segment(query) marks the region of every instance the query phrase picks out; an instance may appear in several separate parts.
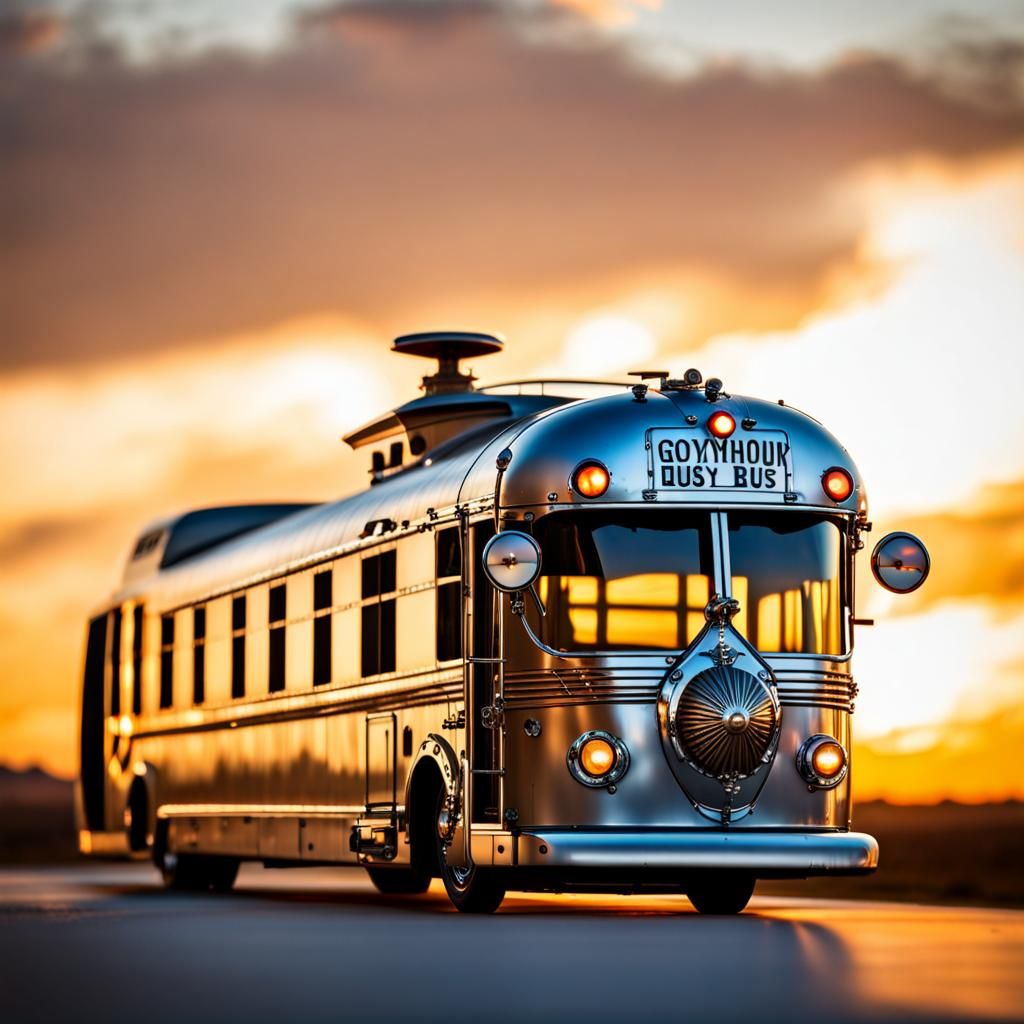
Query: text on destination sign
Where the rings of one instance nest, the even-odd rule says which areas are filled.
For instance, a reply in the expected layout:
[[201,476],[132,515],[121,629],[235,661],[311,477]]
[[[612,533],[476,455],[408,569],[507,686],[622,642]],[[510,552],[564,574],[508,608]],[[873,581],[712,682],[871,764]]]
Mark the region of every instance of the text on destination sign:
[[723,439],[673,436],[660,438],[654,445],[656,456],[656,485],[662,488],[721,488],[767,490],[785,490],[790,447],[786,441],[760,438],[735,438]]

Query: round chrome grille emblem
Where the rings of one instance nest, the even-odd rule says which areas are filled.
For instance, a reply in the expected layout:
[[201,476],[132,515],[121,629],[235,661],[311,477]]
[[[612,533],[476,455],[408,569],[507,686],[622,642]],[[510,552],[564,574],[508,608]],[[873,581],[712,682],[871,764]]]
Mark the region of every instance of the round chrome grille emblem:
[[721,779],[749,776],[763,764],[775,740],[779,719],[778,703],[768,685],[751,673],[729,666],[715,666],[702,671],[687,684],[680,695],[675,714],[675,736],[687,760],[702,773]]
[[748,728],[750,721],[749,715],[744,708],[733,708],[727,710],[723,718],[724,723],[729,733],[738,734],[743,732]]

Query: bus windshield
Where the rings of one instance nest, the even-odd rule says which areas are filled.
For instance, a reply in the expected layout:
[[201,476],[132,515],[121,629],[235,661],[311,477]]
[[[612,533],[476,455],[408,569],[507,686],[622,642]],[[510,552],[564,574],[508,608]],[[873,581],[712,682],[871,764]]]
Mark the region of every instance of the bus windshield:
[[713,570],[708,513],[695,511],[594,512],[553,513],[537,521],[534,533],[542,548],[542,574],[537,587],[548,613],[542,619],[529,601],[526,606],[530,625],[543,642],[554,649],[568,651],[605,650],[682,649],[694,639],[704,624],[704,609],[709,599]]
[[843,536],[839,522],[818,515],[795,512],[771,513],[729,512],[728,516],[732,594],[739,602],[741,608],[732,625],[760,651],[836,655],[846,652],[843,573],[842,568]]

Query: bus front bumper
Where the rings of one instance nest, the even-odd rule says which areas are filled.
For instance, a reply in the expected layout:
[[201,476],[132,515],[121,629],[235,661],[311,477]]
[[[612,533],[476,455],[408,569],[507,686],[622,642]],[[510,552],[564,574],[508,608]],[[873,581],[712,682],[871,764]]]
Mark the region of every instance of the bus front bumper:
[[867,874],[877,869],[879,854],[878,842],[868,834],[852,832],[782,832],[665,830],[649,831],[588,831],[543,829],[520,832],[517,844],[517,867],[666,871],[740,870],[754,873],[761,877],[803,877],[834,874]]

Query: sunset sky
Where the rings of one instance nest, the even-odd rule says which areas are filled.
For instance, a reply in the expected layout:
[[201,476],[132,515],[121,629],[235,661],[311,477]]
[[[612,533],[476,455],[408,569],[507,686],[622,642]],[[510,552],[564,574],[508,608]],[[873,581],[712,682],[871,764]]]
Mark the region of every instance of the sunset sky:
[[0,762],[74,772],[78,677],[86,615],[113,588],[129,543],[149,519],[196,505],[263,499],[330,499],[364,486],[365,458],[338,443],[343,432],[414,394],[422,367],[387,352],[395,333],[444,327],[501,331],[507,351],[474,367],[485,382],[549,374],[617,379],[638,365],[697,366],[735,391],[790,403],[820,418],[847,446],[867,479],[876,538],[896,527],[919,532],[933,554],[932,578],[910,598],[884,594],[862,573],[860,613],[879,622],[858,632],[855,794],[901,801],[1024,797],[1024,139],[1024,3],[998,0],[706,4],[680,0],[359,0],[320,6],[316,0],[13,2],[0,15],[0,551]]

